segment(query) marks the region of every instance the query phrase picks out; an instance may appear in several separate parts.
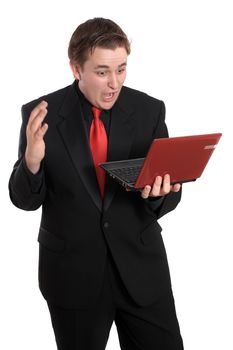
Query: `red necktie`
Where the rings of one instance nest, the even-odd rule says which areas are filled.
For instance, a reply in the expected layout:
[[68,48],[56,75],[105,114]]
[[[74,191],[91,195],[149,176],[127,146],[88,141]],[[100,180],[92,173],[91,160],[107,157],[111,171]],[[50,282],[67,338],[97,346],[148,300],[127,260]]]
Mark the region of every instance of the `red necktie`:
[[90,129],[90,146],[92,154],[93,161],[95,168],[96,173],[102,199],[104,195],[105,179],[106,174],[104,170],[98,166],[99,163],[104,162],[107,160],[107,155],[108,141],[106,131],[103,123],[100,119],[101,110],[95,107],[92,107],[92,111],[94,116]]

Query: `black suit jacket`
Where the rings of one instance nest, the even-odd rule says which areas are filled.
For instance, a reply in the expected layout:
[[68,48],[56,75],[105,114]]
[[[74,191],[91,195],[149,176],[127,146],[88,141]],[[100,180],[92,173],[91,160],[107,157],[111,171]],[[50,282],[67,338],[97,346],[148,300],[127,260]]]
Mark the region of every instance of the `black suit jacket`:
[[[10,196],[13,203],[18,207],[25,210],[35,210],[42,205],[42,214],[38,240],[40,244],[39,265],[39,282],[42,293],[47,300],[67,308],[88,307],[96,302],[102,285],[107,252],[109,248],[127,290],[138,305],[147,305],[153,302],[165,289],[170,288],[170,278],[165,249],[161,235],[161,228],[157,219],[175,208],[180,200],[181,193],[170,193],[162,200],[143,200],[138,192],[127,192],[115,181],[107,177],[104,201],[101,200],[97,181],[90,151],[88,137],[81,110],[79,98],[74,84],[22,106],[23,121],[20,135],[19,158],[15,165],[9,182]],[[153,139],[168,136],[165,121],[165,103],[140,92],[123,86],[119,97],[112,110],[108,154],[108,161],[144,157]],[[46,154],[38,174],[33,175],[27,170],[24,160],[26,143],[25,130],[31,110],[43,99],[48,102],[48,113],[46,118],[49,128],[45,136]]]

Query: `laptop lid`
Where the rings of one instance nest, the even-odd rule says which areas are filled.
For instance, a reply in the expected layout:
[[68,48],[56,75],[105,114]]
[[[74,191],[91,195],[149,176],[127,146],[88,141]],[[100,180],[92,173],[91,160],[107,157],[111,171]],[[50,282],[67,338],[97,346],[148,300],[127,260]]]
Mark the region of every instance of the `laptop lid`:
[[138,189],[144,188],[147,184],[152,185],[157,175],[163,176],[166,174],[170,174],[172,184],[193,181],[200,177],[204,170],[222,134],[220,133],[213,134],[195,135],[190,136],[174,137],[169,138],[155,139],[152,143],[139,175],[135,184],[135,188]]

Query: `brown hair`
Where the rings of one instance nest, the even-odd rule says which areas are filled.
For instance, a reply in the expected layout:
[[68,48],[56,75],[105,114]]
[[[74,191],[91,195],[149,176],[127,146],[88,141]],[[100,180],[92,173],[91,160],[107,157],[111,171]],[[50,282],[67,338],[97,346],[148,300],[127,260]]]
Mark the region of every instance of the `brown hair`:
[[111,20],[103,18],[93,18],[79,25],[71,37],[68,49],[68,56],[72,62],[78,64],[82,67],[87,59],[89,54],[92,54],[96,47],[100,47],[110,49],[114,49],[118,47],[125,47],[127,54],[130,54],[130,43],[126,35],[120,27],[116,23]]

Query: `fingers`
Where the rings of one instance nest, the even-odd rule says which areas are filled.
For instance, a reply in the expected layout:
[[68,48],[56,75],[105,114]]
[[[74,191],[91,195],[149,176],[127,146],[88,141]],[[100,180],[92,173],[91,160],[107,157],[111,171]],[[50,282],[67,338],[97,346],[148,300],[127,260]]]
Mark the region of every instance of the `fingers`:
[[143,190],[141,194],[141,197],[144,199],[148,198],[151,190],[151,186],[147,185]]
[[167,173],[164,177],[163,181],[163,185],[160,191],[160,195],[163,195],[161,196],[168,194],[170,192],[171,188],[170,179],[170,175],[168,174]]
[[161,195],[165,195],[171,192],[179,192],[179,191],[181,187],[182,186],[178,183],[173,185],[171,185],[170,180],[170,175],[168,174],[167,173],[164,177],[163,186],[161,190]]
[[162,196],[166,195],[171,192],[177,192],[180,190],[181,186],[182,185],[178,184],[171,185],[170,180],[170,175],[168,174],[166,174],[163,179],[161,176],[157,176],[152,187],[148,185],[144,188],[141,194],[141,197],[145,199],[149,197],[155,197]]
[[150,195],[156,197],[161,195],[160,192],[161,192],[161,188],[163,181],[163,180],[162,176],[157,176],[152,187],[152,189]]
[[181,184],[177,183],[178,184],[174,184],[172,187],[172,191],[175,192],[179,192],[181,188]]
[[43,138],[48,129],[48,124],[46,123],[44,124],[43,125],[43,126],[38,129],[35,136],[38,138]]
[[30,115],[29,121],[33,121],[38,115],[41,111],[47,108],[48,104],[46,101],[41,101],[32,111]]
[[45,101],[43,101],[35,107],[32,111],[30,115],[27,127],[31,133],[36,133],[41,126],[42,123],[47,113],[47,109],[48,103]]

